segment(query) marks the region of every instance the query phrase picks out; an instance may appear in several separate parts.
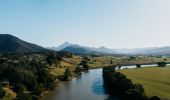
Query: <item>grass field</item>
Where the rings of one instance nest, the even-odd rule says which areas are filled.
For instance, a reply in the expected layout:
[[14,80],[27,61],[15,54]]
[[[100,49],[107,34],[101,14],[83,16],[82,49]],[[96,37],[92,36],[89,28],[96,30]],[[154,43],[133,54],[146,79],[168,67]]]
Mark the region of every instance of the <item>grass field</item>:
[[120,70],[120,72],[124,74],[129,78],[135,83],[142,84],[145,90],[145,93],[149,96],[155,96],[155,95],[160,97],[166,99],[170,100],[170,66],[168,66],[163,68],[157,67],[152,67],[136,69],[128,69]]

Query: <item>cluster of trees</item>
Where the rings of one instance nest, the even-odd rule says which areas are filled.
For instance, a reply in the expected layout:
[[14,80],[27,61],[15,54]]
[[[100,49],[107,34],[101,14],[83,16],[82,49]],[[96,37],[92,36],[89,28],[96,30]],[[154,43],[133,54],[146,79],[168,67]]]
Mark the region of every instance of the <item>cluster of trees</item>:
[[165,62],[159,62],[157,63],[158,67],[165,67],[167,63]]
[[[78,63],[78,65],[75,69],[74,71],[76,73],[74,74],[81,75],[81,72],[84,70],[89,70],[88,60],[89,61],[91,60],[87,57],[83,57],[82,61],[81,61],[79,65]],[[63,77],[60,78],[60,80],[65,81],[67,81],[71,79],[73,75],[72,70],[70,68],[66,68],[64,73]]]
[[[43,95],[44,91],[53,90],[56,85],[56,77],[50,73],[48,66],[52,65],[53,64],[57,64],[61,61],[63,56],[69,57],[73,56],[63,52],[53,52],[51,53],[32,54],[12,55],[0,55],[0,81],[3,81],[4,79],[9,81],[11,87],[12,85],[13,87],[13,92],[14,90],[17,94],[16,100],[37,100]],[[4,93],[0,87],[0,98]],[[67,70],[65,74],[69,74],[69,70],[68,72]]]
[[131,80],[126,77],[126,76],[119,72],[116,72],[114,67],[106,67],[108,68],[103,68],[103,75],[104,85],[107,93],[114,97],[117,97],[121,99],[122,100],[160,100],[160,98],[156,96],[150,98],[145,95],[145,92],[143,86],[140,84],[133,84]]
[[131,56],[130,55],[129,60],[133,60],[138,58],[135,56]]
[[63,80],[67,81],[71,79],[72,75],[72,73],[71,69],[67,68],[66,68],[64,73]]
[[82,73],[82,68],[79,66],[77,66],[74,71],[77,75],[81,75]]
[[138,68],[141,68],[141,64],[136,64],[137,69]]
[[83,57],[83,59],[80,63],[79,66],[81,66],[85,69],[83,70],[88,70],[89,68],[88,61],[89,61],[91,60],[87,57]]

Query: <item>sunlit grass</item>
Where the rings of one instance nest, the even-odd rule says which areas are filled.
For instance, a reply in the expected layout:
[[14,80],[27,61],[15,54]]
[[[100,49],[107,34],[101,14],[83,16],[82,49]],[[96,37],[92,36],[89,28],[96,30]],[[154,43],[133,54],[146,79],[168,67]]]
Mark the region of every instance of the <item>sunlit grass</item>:
[[166,98],[170,99],[170,66],[168,66],[163,68],[157,67],[142,68],[136,69],[128,69],[120,70],[121,73],[125,74],[128,78],[132,79],[133,82],[139,84],[139,83],[143,85],[145,90],[146,94],[150,96],[155,96],[155,95],[160,97],[162,98]]

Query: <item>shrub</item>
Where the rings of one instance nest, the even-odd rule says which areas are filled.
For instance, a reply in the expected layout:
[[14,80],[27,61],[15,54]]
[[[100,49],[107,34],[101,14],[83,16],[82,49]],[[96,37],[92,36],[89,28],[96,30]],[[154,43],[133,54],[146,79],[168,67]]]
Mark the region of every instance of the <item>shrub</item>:
[[140,64],[136,64],[137,69],[138,68],[141,68],[141,65]]
[[158,67],[165,67],[167,63],[165,62],[158,62],[157,65],[158,63]]

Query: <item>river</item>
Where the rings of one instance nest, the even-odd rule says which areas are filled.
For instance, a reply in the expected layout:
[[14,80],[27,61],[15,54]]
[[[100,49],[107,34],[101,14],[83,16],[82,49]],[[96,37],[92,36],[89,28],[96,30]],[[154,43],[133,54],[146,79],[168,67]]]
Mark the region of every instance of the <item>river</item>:
[[[105,92],[105,90],[103,86],[102,69],[103,68],[98,68],[100,69],[94,69],[90,70],[87,72],[83,72],[81,76],[77,77],[75,77],[71,80],[66,82],[60,82],[57,86],[54,91],[47,96],[46,95],[45,100],[109,100],[111,99],[108,96]],[[121,69],[127,68],[131,69],[132,68],[136,68],[135,64],[130,66],[122,66]],[[143,65],[140,67],[154,67],[158,65],[154,64],[152,65]],[[111,100],[115,100],[117,100],[118,99],[113,98]]]
[[98,69],[94,69],[90,70],[87,72],[83,72],[81,76],[80,77],[76,77],[71,80],[72,81],[64,82],[60,82],[53,92],[46,97],[45,96],[45,100],[104,100],[109,96],[107,95],[106,95],[104,90],[102,76],[102,68]]

